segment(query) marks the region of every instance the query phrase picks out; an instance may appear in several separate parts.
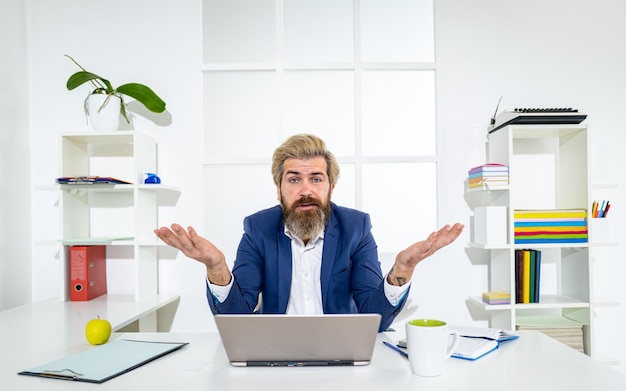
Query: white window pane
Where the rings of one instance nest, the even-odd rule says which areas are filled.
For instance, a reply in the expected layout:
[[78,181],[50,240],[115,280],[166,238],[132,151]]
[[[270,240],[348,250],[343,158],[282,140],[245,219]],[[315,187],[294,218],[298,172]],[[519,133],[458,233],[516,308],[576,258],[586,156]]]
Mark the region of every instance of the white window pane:
[[276,124],[277,119],[276,108],[276,81],[274,72],[210,72],[205,74],[204,83],[204,159],[215,159],[224,158],[228,160],[239,158],[256,158],[260,157],[269,159],[280,140]]
[[350,156],[354,154],[354,74],[350,71],[298,71],[285,73],[283,89],[283,117],[282,126],[286,134],[303,133],[313,133],[325,140],[329,147],[336,156]]
[[362,82],[362,111],[363,153],[367,156],[385,156],[434,155],[436,151],[435,102],[435,80],[433,71],[368,71],[363,73]]
[[375,61],[379,62],[398,61],[421,62],[434,62],[434,45],[433,0],[361,0],[361,30],[362,34],[361,41],[362,61],[370,62]]
[[296,62],[314,62],[353,61],[353,17],[352,0],[290,0],[284,2],[284,58],[287,63]]
[[363,168],[363,210],[371,214],[373,230],[380,252],[397,252],[420,240],[424,240],[431,232],[437,229],[436,163],[391,163],[389,164],[366,164]]
[[203,59],[204,63],[227,62],[271,62],[275,61],[276,46],[275,42],[276,38],[275,28],[276,18],[275,4],[274,0],[203,0]]
[[[340,176],[333,192],[331,200],[338,205],[351,208],[355,208],[356,203],[355,190],[355,164],[340,163]],[[335,152],[331,149],[333,153]]]
[[229,264],[233,260],[243,231],[243,218],[260,210],[272,207],[278,204],[276,187],[273,182],[270,165],[265,165],[207,166],[203,170],[204,188],[205,232],[198,233],[212,242],[223,251]]

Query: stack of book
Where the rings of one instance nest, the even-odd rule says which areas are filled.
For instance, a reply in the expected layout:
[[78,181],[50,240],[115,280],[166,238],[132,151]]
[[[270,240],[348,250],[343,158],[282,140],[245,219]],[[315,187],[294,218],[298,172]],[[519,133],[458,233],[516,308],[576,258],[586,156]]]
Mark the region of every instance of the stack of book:
[[584,209],[556,209],[554,210],[514,210],[514,238],[515,244],[559,243],[585,243],[588,241],[587,218],[587,211]]
[[550,337],[563,343],[572,348],[584,353],[584,341],[583,326],[575,321],[560,317],[535,317],[531,320],[522,319],[518,318],[516,330],[534,330],[542,332]]
[[529,249],[520,249],[515,251],[515,277],[516,299],[516,303],[540,303],[540,282],[541,260],[541,251]]
[[509,184],[509,171],[508,166],[494,163],[489,163],[472,168],[468,172],[468,188],[475,188],[486,187],[491,189],[496,188],[506,188]]

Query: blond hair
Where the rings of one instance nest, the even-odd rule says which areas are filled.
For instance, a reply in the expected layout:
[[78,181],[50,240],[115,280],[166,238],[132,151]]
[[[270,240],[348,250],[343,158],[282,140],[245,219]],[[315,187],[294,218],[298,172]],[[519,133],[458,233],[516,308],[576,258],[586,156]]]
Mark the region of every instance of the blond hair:
[[280,146],[275,150],[273,155],[272,168],[272,173],[275,184],[280,185],[282,179],[285,159],[310,159],[319,156],[325,157],[327,164],[327,174],[331,185],[335,185],[339,176],[339,166],[334,154],[327,149],[324,141],[315,135],[307,134],[299,134],[290,137]]

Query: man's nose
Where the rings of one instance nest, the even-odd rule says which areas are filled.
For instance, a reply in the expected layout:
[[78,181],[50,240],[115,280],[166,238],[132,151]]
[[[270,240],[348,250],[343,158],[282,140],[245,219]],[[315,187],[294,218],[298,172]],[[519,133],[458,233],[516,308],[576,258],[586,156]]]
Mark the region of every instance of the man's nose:
[[307,182],[303,182],[300,188],[300,189],[299,193],[300,197],[307,197],[311,195],[312,193],[310,184]]

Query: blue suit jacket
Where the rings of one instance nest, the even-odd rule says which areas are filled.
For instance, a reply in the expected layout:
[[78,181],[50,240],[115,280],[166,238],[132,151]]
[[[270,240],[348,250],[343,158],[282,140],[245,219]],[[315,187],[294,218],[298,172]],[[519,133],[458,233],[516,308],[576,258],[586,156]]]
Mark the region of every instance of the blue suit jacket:
[[[385,295],[383,278],[377,252],[377,246],[371,233],[371,222],[368,214],[332,204],[330,220],[325,230],[321,270],[321,288],[324,313],[330,314],[345,313],[380,313],[382,317],[379,331],[386,330],[405,304],[404,297],[396,307],[391,305]],[[212,313],[252,313],[257,304],[259,293],[263,292],[260,313],[279,314],[286,313],[289,298],[292,275],[292,263],[291,240],[285,235],[281,206],[275,207],[258,212],[244,219],[244,233],[238,249],[233,269],[234,283],[229,295],[223,303],[219,303],[207,287],[207,295]]]

